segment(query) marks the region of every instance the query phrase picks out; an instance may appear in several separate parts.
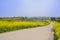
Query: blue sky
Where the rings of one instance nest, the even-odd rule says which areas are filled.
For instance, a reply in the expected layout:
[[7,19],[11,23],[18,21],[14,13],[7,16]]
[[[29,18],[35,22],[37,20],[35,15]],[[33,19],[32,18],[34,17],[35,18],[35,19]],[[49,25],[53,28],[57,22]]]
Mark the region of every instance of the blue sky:
[[5,17],[9,16],[7,17],[12,16],[27,16],[29,17],[38,16],[36,17],[41,16],[57,16],[55,17],[60,16],[60,0],[0,0],[0,17]]

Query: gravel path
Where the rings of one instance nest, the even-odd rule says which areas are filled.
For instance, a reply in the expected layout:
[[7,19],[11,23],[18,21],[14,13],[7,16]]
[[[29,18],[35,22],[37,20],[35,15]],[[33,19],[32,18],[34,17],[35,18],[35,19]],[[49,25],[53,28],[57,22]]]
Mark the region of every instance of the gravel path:
[[8,32],[6,33],[0,34],[0,40],[53,40],[53,36],[54,38],[52,28],[53,23],[50,24],[50,25],[43,27],[32,28],[28,29],[20,30],[12,32]]

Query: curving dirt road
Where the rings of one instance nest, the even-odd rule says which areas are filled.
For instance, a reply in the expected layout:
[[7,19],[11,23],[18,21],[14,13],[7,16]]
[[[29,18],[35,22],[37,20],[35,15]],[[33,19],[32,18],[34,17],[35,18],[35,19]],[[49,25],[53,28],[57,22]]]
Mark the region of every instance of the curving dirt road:
[[53,23],[50,24],[50,25],[43,27],[32,28],[28,29],[20,30],[12,32],[8,32],[6,33],[0,34],[0,40],[53,40],[53,36],[54,38],[52,29]]

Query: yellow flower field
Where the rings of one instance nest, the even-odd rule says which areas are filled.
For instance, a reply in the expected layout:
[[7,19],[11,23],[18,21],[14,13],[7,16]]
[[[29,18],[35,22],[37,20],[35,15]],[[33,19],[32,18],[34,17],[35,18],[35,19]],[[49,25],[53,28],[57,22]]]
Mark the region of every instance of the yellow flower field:
[[13,22],[5,21],[0,21],[0,33],[10,31],[21,29],[29,28],[38,27],[46,25],[46,24],[38,22],[34,22],[24,21],[11,21]]
[[59,40],[60,38],[60,22],[55,22],[53,27],[56,37],[55,35],[55,40]]

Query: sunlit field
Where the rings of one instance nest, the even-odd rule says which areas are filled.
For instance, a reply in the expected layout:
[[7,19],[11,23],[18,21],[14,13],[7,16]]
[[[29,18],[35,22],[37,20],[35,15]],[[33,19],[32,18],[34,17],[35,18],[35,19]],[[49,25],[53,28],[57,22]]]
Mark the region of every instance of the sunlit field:
[[5,21],[7,20],[3,21],[5,20],[0,20],[0,33],[11,31],[16,30],[29,28],[38,27],[42,27],[51,23],[49,22],[51,21],[47,20],[44,22],[37,22],[25,21]]
[[53,27],[55,35],[54,33],[54,39],[56,40],[60,40],[60,22],[55,22]]

